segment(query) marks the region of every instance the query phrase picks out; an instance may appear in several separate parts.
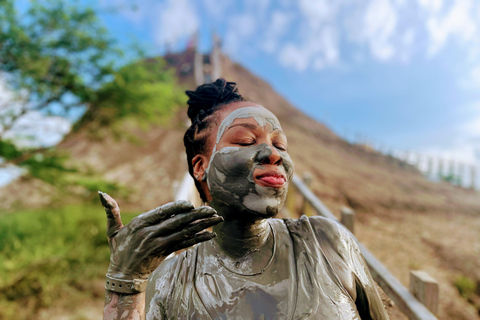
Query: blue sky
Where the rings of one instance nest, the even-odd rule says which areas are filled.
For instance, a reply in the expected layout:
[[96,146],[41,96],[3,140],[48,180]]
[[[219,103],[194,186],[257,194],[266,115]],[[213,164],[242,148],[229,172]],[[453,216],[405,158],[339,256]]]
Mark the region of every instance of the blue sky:
[[[82,5],[89,5],[96,9],[103,23],[122,47],[127,48],[136,42],[151,55],[163,55],[167,47],[181,51],[194,33],[199,32],[199,44],[202,51],[210,48],[212,31],[218,33],[223,41],[223,49],[229,56],[269,82],[276,90],[304,112],[324,123],[339,134],[350,139],[361,136],[386,149],[416,151],[480,166],[480,0],[475,0],[205,0],[80,0]],[[59,141],[70,126],[61,119],[50,119],[43,130],[52,142]],[[0,82],[0,98],[6,98]],[[24,7],[28,2],[21,0],[18,7]],[[33,113],[31,121],[39,123]]]
[[209,49],[213,29],[222,37],[224,50],[229,56],[269,82],[274,88],[304,112],[325,123],[337,133],[351,137],[359,134],[378,144],[395,149],[412,150],[480,165],[480,1],[466,0],[282,0],[278,1],[262,0],[168,0],[164,1],[144,0],[137,1],[116,0],[91,3],[103,13],[109,8],[116,8],[116,14],[101,13],[102,21],[121,44],[127,45],[132,41],[138,42],[153,55],[165,53],[165,48],[182,49],[192,34],[198,30],[200,35],[200,49]]

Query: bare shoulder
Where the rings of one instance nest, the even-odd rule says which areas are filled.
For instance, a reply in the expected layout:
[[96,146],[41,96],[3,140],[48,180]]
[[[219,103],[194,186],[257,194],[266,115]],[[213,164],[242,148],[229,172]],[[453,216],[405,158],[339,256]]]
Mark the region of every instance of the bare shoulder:
[[342,239],[354,239],[353,235],[338,221],[336,220],[319,216],[313,216],[308,218],[309,221],[313,229],[317,236],[321,236],[323,238],[335,241],[335,242]]
[[291,233],[309,242],[314,243],[318,243],[323,248],[330,252],[332,249],[338,254],[345,258],[349,255],[349,252],[359,252],[358,246],[355,237],[342,225],[336,220],[319,216],[315,216],[309,217],[303,216],[297,220],[285,219],[285,221]]
[[331,241],[336,242],[341,239],[349,239],[354,238],[352,234],[342,225],[336,220],[319,216],[315,216],[309,217],[303,216],[296,220],[286,219],[285,218],[285,222],[288,226],[291,232],[300,236],[304,237],[308,237],[312,233],[316,235],[319,240]]

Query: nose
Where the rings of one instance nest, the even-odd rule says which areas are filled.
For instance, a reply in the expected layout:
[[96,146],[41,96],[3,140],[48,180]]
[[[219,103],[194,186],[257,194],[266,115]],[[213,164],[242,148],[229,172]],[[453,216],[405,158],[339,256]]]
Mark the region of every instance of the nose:
[[265,147],[261,149],[257,155],[257,161],[258,161],[263,164],[273,164],[278,165],[282,164],[283,159],[282,158],[280,154],[276,148],[269,145],[265,144]]

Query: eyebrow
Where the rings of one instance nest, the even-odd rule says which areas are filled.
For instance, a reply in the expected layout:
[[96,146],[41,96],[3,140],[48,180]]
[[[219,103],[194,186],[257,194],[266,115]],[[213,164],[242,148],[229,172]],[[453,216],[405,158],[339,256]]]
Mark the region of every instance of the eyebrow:
[[[246,128],[252,130],[252,131],[257,129],[258,127],[258,126],[253,124],[247,123],[240,123],[232,125],[226,130],[228,130],[234,127],[241,126]],[[278,132],[284,135],[284,131],[279,128],[276,129],[271,132]]]
[[237,126],[241,126],[251,130],[256,130],[258,128],[257,125],[246,123],[238,123],[240,124],[235,124],[229,127],[228,130],[232,128]]

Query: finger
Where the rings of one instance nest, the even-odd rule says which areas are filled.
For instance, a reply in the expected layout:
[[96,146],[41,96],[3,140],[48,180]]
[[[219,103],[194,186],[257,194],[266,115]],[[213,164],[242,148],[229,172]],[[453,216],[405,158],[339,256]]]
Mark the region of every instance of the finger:
[[212,226],[217,224],[223,221],[223,218],[219,216],[211,217],[196,221],[195,223],[188,226],[182,230],[164,239],[165,243],[170,244],[174,246],[178,243],[188,240],[195,236],[197,234]]
[[224,221],[223,217],[215,215],[212,217],[199,220],[198,220],[191,224],[181,232],[182,236],[185,238],[189,238],[194,235],[204,230],[220,223]]
[[121,219],[120,210],[115,200],[107,194],[100,191],[98,191],[101,202],[105,210],[107,217],[107,236],[110,238],[114,236],[123,226]]
[[183,200],[178,200],[180,201],[171,202],[139,215],[138,218],[142,220],[144,225],[149,225],[156,224],[169,217],[175,215],[186,212],[190,212],[194,209],[194,205],[191,202]]
[[214,232],[212,233],[207,231],[203,231],[203,232],[198,233],[192,238],[178,243],[174,246],[171,248],[173,248],[172,252],[187,248],[199,243],[203,242],[208,241],[216,237],[218,235]]
[[216,215],[216,211],[210,207],[205,206],[193,210],[187,213],[179,214],[171,218],[164,220],[159,226],[158,231],[158,235],[164,235],[173,233],[177,232],[186,227],[191,223],[197,220],[207,218]]

